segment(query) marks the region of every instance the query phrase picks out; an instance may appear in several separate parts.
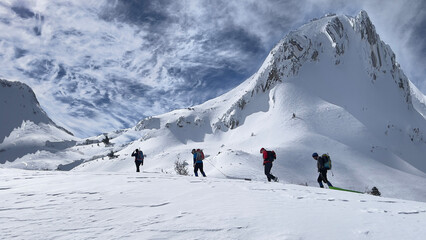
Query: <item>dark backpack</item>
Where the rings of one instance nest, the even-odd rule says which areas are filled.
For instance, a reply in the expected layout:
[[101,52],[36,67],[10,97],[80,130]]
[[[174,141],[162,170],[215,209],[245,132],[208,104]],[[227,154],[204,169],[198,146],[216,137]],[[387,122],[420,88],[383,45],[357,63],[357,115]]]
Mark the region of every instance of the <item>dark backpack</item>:
[[137,160],[143,161],[144,157],[143,152],[139,150],[137,156]]
[[329,155],[328,154],[324,154],[320,157],[322,157],[324,161],[324,169],[329,170],[331,170],[332,166],[331,159]]
[[276,159],[276,153],[273,151],[267,151],[267,155],[268,155],[267,159],[272,162]]

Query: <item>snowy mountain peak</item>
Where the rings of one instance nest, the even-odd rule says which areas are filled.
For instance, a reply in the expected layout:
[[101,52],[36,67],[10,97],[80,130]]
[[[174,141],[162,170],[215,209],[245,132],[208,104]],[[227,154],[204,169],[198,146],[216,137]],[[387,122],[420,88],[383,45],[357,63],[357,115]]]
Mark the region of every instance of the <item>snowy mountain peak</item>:
[[[231,96],[232,101],[217,107],[225,111],[212,123],[213,131],[220,130],[234,129],[244,123],[244,118],[249,115],[242,110],[253,101],[255,95],[267,93],[278,84],[288,81],[293,78],[299,78],[312,70],[308,65],[320,65],[324,62],[333,63],[323,68],[330,68],[330,72],[326,70],[327,76],[315,78],[316,83],[324,86],[335,85],[324,78],[332,78],[333,68],[350,68],[352,63],[357,70],[351,70],[352,72],[368,74],[367,82],[374,84],[378,78],[392,80],[393,86],[400,97],[406,102],[406,106],[411,107],[411,102],[409,82],[395,60],[395,55],[388,45],[382,42],[376,32],[374,26],[365,11],[361,11],[356,18],[345,16],[329,15],[306,24],[299,29],[291,32],[274,47],[258,72],[234,90],[224,95]],[[332,91],[341,91],[341,89],[327,87],[327,91],[333,95]],[[392,77],[386,76],[381,78],[381,75],[390,73]],[[346,82],[342,79],[336,79],[341,84]],[[298,74],[302,69],[307,69],[304,73]],[[183,118],[175,120],[180,123]],[[212,100],[218,102],[222,100]]]
[[2,117],[2,126],[0,129],[0,138],[1,140],[15,128],[19,127],[23,121],[31,121],[37,124],[40,123],[51,124],[52,122],[40,106],[35,94],[29,86],[20,82],[13,82],[2,79],[0,79],[0,108],[3,112]]
[[[329,15],[306,24],[299,29],[290,33],[275,46],[258,72],[238,88],[245,88],[240,91],[231,91],[234,101],[214,125],[217,129],[233,129],[239,126],[244,121],[241,110],[249,104],[255,94],[268,92],[279,83],[297,81],[303,82],[313,91],[317,90],[328,93],[322,97],[328,100],[343,106],[350,105],[340,101],[351,101],[355,99],[346,98],[342,99],[342,93],[352,92],[354,98],[361,102],[365,101],[359,91],[364,87],[371,95],[381,96],[382,99],[376,100],[387,104],[393,101],[392,105],[399,105],[403,108],[412,109],[412,102],[409,81],[395,60],[395,55],[388,45],[381,41],[366,11],[361,11],[356,18],[344,16]],[[386,114],[392,113],[386,110]],[[337,97],[338,101],[332,100]],[[314,71],[319,73],[313,75]]]
[[57,125],[51,120],[40,106],[38,101],[32,89],[26,84],[19,82],[13,82],[0,79],[0,111],[2,112],[0,134],[0,163],[4,163],[7,161],[12,161],[27,154],[49,149],[55,151],[71,146],[75,143],[76,138],[67,130]]

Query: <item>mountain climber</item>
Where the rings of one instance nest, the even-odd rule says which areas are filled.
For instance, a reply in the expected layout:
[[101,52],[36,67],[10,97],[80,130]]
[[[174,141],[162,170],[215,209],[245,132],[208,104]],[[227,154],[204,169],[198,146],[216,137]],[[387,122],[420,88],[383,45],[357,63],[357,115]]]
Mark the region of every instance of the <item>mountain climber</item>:
[[261,151],[259,152],[263,154],[263,162],[265,175],[266,175],[269,182],[271,182],[271,180],[275,180],[273,181],[278,182],[278,178],[273,175],[270,173],[272,168],[272,162],[276,159],[276,155],[274,151],[267,151],[266,149],[262,148],[259,150]]
[[140,172],[140,167],[139,169],[140,165],[144,166],[143,165],[144,156],[142,151],[138,149],[135,149],[131,155],[132,156],[136,157],[135,158],[136,172]]
[[203,164],[204,154],[202,150],[198,149],[196,149],[198,150],[192,149],[191,153],[193,154],[193,159],[194,173],[197,178],[198,176],[198,168],[203,176],[203,177],[207,177],[206,176],[203,170]]
[[312,156],[317,162],[317,166],[319,174],[317,180],[321,188],[325,188],[324,187],[322,182],[324,182],[330,187],[332,187],[332,184],[328,181],[327,176],[327,168],[324,167],[325,160],[324,158],[319,156],[318,153],[314,152],[312,155]]

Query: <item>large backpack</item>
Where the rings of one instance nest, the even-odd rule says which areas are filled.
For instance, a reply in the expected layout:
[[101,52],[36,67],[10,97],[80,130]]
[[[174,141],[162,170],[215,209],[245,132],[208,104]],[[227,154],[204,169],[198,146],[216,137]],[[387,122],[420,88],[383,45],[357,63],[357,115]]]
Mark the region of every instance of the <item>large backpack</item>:
[[137,160],[142,161],[143,161],[144,157],[143,152],[140,150],[139,149],[137,156]]
[[204,154],[202,150],[198,149],[197,150],[197,161],[204,160]]
[[331,159],[329,155],[328,154],[324,154],[320,157],[322,157],[324,161],[324,169],[329,170],[331,170],[332,166]]
[[276,153],[273,151],[267,151],[268,159],[269,161],[273,162],[276,158]]

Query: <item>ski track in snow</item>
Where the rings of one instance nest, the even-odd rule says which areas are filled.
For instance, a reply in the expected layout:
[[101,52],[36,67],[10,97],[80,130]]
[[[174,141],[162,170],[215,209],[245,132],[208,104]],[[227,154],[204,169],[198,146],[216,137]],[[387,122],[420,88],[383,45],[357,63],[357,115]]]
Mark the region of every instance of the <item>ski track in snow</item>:
[[347,239],[423,239],[426,233],[424,226],[426,221],[426,203],[384,198],[367,195],[335,191],[289,184],[209,178],[199,178],[153,173],[105,173],[45,172],[0,169],[0,228],[2,239],[264,239],[268,238],[289,239],[342,239],[342,235]]

